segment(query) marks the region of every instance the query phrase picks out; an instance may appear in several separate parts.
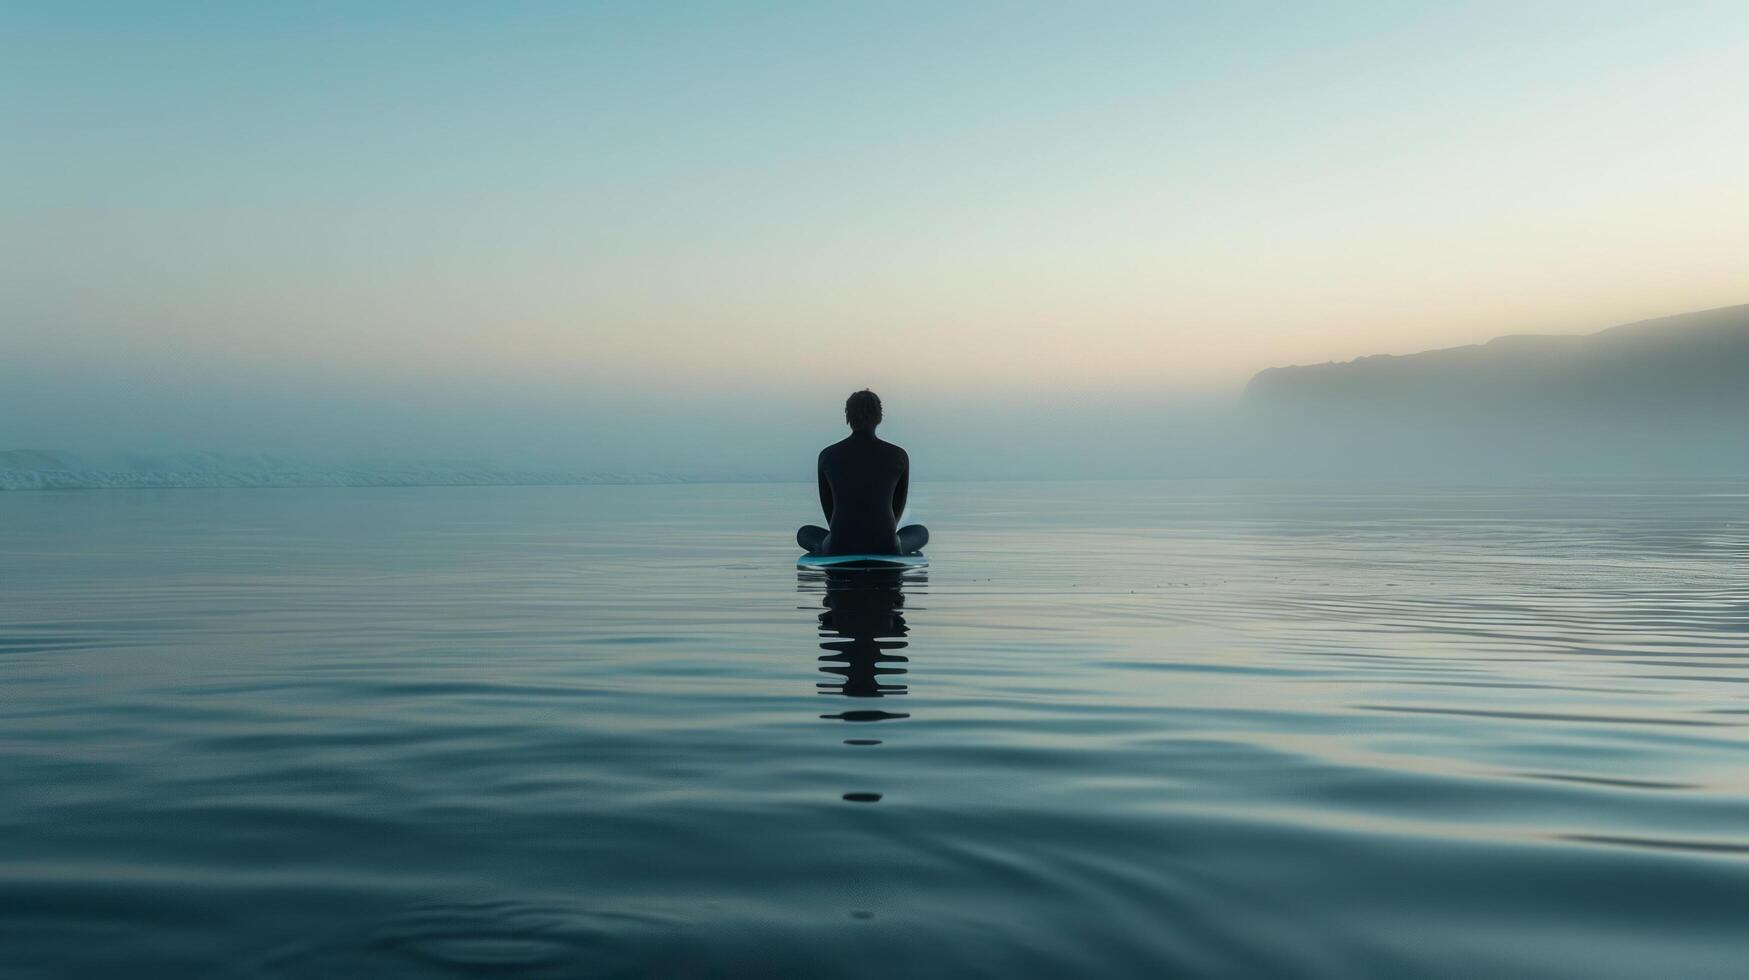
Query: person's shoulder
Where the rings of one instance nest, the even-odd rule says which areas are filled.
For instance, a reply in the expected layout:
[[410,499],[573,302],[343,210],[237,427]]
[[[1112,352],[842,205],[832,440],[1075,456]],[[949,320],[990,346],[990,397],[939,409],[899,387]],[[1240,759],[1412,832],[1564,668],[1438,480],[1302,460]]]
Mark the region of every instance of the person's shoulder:
[[908,464],[908,454],[904,448],[892,443],[883,443],[887,448],[888,454],[894,459],[900,462]]

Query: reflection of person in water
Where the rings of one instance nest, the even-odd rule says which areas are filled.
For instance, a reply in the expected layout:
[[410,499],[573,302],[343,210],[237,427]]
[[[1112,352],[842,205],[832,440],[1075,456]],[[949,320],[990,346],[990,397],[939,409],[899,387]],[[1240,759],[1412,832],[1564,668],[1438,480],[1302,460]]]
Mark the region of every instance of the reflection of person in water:
[[[820,658],[822,672],[843,678],[841,682],[821,682],[822,692],[869,699],[908,693],[904,684],[883,683],[882,678],[905,674],[906,657],[892,652],[906,648],[908,631],[902,611],[904,599],[899,572],[874,572],[829,573],[820,617],[821,647],[829,653]],[[855,713],[895,717],[879,712]],[[876,720],[849,717],[845,720]]]
[[796,539],[805,552],[824,555],[892,555],[917,553],[928,541],[928,531],[921,525],[897,526],[904,511],[908,491],[909,459],[905,450],[874,436],[883,415],[879,397],[867,389],[851,394],[845,404],[846,421],[852,430],[851,436],[820,451],[817,468],[820,499],[829,527],[806,525],[799,530]]

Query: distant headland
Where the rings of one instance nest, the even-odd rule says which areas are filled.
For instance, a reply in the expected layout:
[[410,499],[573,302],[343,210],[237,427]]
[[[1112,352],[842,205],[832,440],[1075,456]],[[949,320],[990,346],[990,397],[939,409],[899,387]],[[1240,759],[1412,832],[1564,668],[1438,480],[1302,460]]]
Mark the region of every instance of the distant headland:
[[1427,416],[1501,418],[1516,413],[1645,413],[1749,403],[1749,304],[1629,323],[1586,335],[1508,335],[1480,344],[1401,355],[1375,355],[1339,363],[1271,368],[1254,375],[1245,390],[1245,402],[1260,409],[1409,413]]
[[1345,473],[1571,473],[1636,474],[1749,472],[1749,304],[1624,324],[1584,336],[1512,335],[1481,344],[1400,356],[1376,355],[1341,363],[1271,368],[1251,378],[1242,400],[1247,429],[1255,436],[1254,451],[1285,461],[1289,469]]

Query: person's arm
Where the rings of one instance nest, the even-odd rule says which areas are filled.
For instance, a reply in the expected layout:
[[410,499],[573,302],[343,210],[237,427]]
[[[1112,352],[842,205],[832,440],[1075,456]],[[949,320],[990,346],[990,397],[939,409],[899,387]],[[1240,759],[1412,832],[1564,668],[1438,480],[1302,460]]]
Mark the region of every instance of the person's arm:
[[904,513],[908,495],[909,461],[907,456],[901,458],[901,465],[899,477],[894,492],[892,504],[895,526],[902,520]]
[[835,508],[830,485],[824,467],[823,456],[817,464],[817,473],[818,489],[821,505],[826,519],[829,525]]

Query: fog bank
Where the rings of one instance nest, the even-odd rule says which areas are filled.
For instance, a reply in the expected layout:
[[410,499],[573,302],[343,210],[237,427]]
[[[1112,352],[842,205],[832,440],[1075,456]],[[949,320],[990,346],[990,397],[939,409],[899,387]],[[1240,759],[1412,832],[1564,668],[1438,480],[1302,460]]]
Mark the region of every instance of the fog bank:
[[[1644,475],[1749,473],[1749,305],[1630,324],[1586,336],[1508,336],[1484,345],[1260,372],[1242,393],[1102,388],[945,390],[896,382],[877,386],[887,402],[882,435],[909,448],[919,480],[1318,476],[1492,478],[1567,474]],[[0,452],[0,487],[683,481],[809,480],[818,448],[843,436],[842,390],[819,383],[757,387],[727,379],[713,386],[537,385],[490,377],[390,383],[363,378],[142,370],[104,374],[41,364],[0,377]]]

